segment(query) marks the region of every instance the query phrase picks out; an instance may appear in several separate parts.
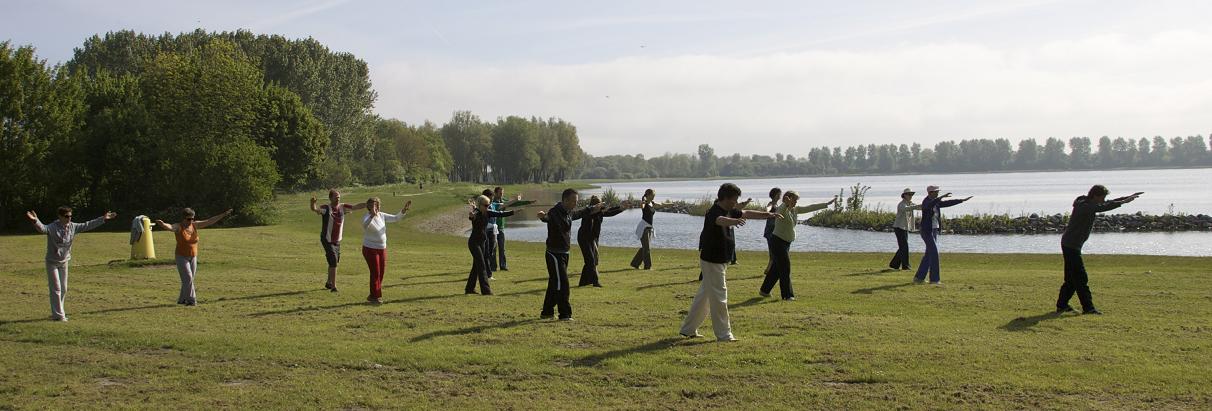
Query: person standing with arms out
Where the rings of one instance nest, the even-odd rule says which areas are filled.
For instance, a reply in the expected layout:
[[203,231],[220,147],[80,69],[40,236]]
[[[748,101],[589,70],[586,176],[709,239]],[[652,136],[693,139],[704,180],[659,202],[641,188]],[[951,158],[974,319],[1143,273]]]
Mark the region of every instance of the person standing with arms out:
[[[484,238],[485,242],[483,247],[485,260],[485,266],[487,270],[489,280],[493,279],[493,273],[497,270],[496,251],[496,224],[497,218],[490,216],[486,225]],[[491,200],[494,195],[492,189],[485,189],[480,193]],[[489,209],[495,211],[490,201]]]
[[369,268],[369,294],[366,301],[376,304],[382,304],[382,283],[385,273],[387,241],[387,223],[398,222],[406,215],[411,206],[411,201],[406,202],[399,214],[394,215],[380,211],[381,202],[378,197],[370,197],[366,203],[367,212],[362,221],[364,231],[362,252]]
[[796,191],[787,191],[783,196],[783,204],[778,207],[776,213],[781,217],[775,220],[775,228],[769,241],[772,243],[771,253],[772,259],[771,271],[766,276],[759,293],[762,297],[769,297],[776,281],[780,288],[780,296],[785,301],[794,301],[795,299],[790,279],[791,269],[789,254],[790,245],[795,240],[795,227],[798,221],[798,214],[816,211],[824,209],[838,201],[837,196],[826,202],[797,207],[799,196]]
[[329,204],[317,206],[317,199],[313,196],[310,201],[310,207],[313,212],[321,216],[321,223],[320,242],[325,254],[328,265],[327,280],[324,287],[334,293],[338,291],[335,283],[338,264],[340,260],[340,243],[343,237],[343,225],[344,217],[353,211],[363,209],[367,206],[363,203],[357,204],[340,203],[341,193],[335,189],[330,189],[328,194]]
[[941,208],[950,207],[964,202],[972,198],[971,196],[964,199],[948,200],[943,200],[952,195],[949,193],[939,196],[940,187],[932,185],[927,187],[928,194],[921,205],[922,217],[920,228],[920,234],[925,244],[925,252],[920,262],[919,267],[914,278],[914,283],[921,283],[925,281],[928,272],[930,277],[929,281],[931,285],[942,285],[940,275],[940,263],[937,245],[937,240],[940,230]]
[[747,218],[765,219],[782,217],[772,212],[738,209],[737,204],[742,191],[733,183],[725,183],[718,189],[716,202],[706,215],[700,237],[700,263],[702,278],[699,289],[681,326],[680,334],[686,338],[701,337],[697,330],[709,313],[711,315],[713,328],[717,341],[737,341],[731,331],[727,302],[726,271],[731,254],[735,248],[733,227],[744,225]]
[[486,228],[489,218],[513,216],[514,211],[497,212],[490,208],[491,199],[481,194],[468,202],[472,207],[468,215],[472,225],[467,245],[472,257],[472,265],[465,288],[465,294],[475,294],[476,283],[479,282],[481,294],[486,295],[493,295],[488,280],[490,275],[487,268],[487,259],[484,254],[484,249],[486,241],[485,236],[489,234]]
[[197,231],[215,224],[231,214],[233,210],[229,209],[222,213],[205,220],[195,222],[196,214],[191,208],[183,208],[182,213],[182,220],[178,223],[169,225],[160,220],[156,220],[157,226],[165,230],[172,231],[175,235],[176,240],[175,259],[177,268],[181,282],[181,287],[177,303],[182,305],[193,306],[197,305],[195,285],[195,279],[197,271],[197,261],[199,237]]
[[105,221],[116,218],[117,214],[107,210],[102,216],[84,223],[75,223],[71,221],[73,214],[73,208],[66,206],[62,206],[57,209],[58,220],[44,226],[34,211],[27,211],[26,216],[32,223],[37,231],[47,236],[47,249],[45,257],[51,315],[50,320],[55,321],[68,321],[65,311],[65,298],[67,290],[68,274],[68,266],[71,259],[71,250],[76,234],[92,230],[102,225]]
[[[763,272],[769,276],[773,262],[774,248],[770,240],[773,234],[775,223],[775,219],[766,219],[762,237],[767,240],[768,250],[768,264]],[[769,191],[770,201],[764,211],[771,212],[777,212],[778,203],[782,195],[782,190],[776,186]]]
[[1073,203],[1073,209],[1061,241],[1061,245],[1064,264],[1064,281],[1060,289],[1056,307],[1057,313],[1076,312],[1068,303],[1076,292],[1083,309],[1082,314],[1103,314],[1093,304],[1092,295],[1088,286],[1088,277],[1081,254],[1081,249],[1091,233],[1096,214],[1112,210],[1131,202],[1140,196],[1141,192],[1107,201],[1108,189],[1102,185],[1093,185],[1086,195],[1077,197]]
[[921,206],[912,202],[912,198],[915,193],[909,188],[905,188],[901,195],[902,200],[897,204],[897,213],[893,224],[894,232],[898,245],[898,250],[890,262],[889,267],[895,270],[907,270],[911,269],[909,262],[908,235],[914,225],[914,210],[919,210]]
[[[583,218],[577,234],[577,239],[584,261],[578,286],[592,285],[596,287],[602,287],[599,281],[599,274],[597,268],[599,260],[598,247],[597,243],[604,217],[612,217],[624,212],[623,208],[616,206],[596,212]],[[590,197],[589,206],[595,206],[602,202],[600,198],[595,195]]]
[[571,239],[571,225],[573,220],[581,219],[602,210],[604,203],[579,209],[575,209],[580,196],[576,190],[570,188],[564,190],[561,195],[561,201],[545,212],[541,210],[538,214],[539,219],[547,224],[547,233],[545,259],[549,277],[549,281],[540,315],[541,319],[553,318],[557,305],[560,321],[572,321],[572,310],[569,300],[569,284],[567,272]]
[[[496,217],[496,249],[498,264],[499,271],[508,271],[505,247],[505,217]],[[502,187],[498,186],[494,188],[492,200],[492,205],[491,209],[498,212],[503,211],[506,207],[504,192]]]
[[651,270],[652,264],[650,247],[654,229],[653,225],[655,212],[654,202],[655,192],[653,189],[646,189],[644,194],[641,199],[641,220],[637,226],[636,233],[641,243],[641,247],[637,251],[630,264],[633,269],[639,269],[642,263],[645,270]]

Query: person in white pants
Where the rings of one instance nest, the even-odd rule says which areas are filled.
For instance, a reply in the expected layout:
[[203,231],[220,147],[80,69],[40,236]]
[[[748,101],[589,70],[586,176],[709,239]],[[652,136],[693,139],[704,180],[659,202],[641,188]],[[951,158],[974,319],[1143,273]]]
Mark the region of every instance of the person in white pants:
[[779,214],[762,211],[736,209],[741,192],[737,186],[731,183],[724,183],[718,190],[716,202],[706,214],[702,231],[700,235],[700,264],[702,272],[702,282],[681,328],[680,334],[688,338],[701,337],[697,330],[709,313],[711,315],[713,328],[717,341],[737,341],[731,331],[727,302],[726,269],[735,251],[735,245],[733,227],[744,225],[747,218],[758,219],[783,218]]
[[45,258],[51,314],[51,321],[68,321],[64,307],[65,296],[67,291],[68,269],[68,264],[71,258],[71,250],[76,234],[94,229],[100,226],[107,220],[115,218],[118,214],[108,211],[102,216],[84,223],[75,223],[71,221],[74,212],[71,207],[64,206],[58,208],[57,213],[59,217],[56,221],[44,226],[34,211],[27,211],[26,216],[34,225],[37,231],[47,235],[47,250]]

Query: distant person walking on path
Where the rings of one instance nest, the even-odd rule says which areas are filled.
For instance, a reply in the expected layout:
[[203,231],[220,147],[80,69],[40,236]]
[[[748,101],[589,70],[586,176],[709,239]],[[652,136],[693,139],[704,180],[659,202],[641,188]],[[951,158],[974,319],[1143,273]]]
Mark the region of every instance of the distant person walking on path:
[[744,225],[747,218],[767,219],[772,218],[782,218],[780,215],[766,211],[742,210],[736,207],[741,193],[740,189],[732,183],[725,183],[718,189],[716,202],[706,214],[700,237],[700,263],[702,278],[699,289],[681,326],[680,334],[688,338],[701,337],[697,330],[709,313],[711,315],[713,330],[718,341],[737,341],[731,331],[727,302],[726,271],[729,259],[735,248],[733,227]]
[[650,245],[654,232],[654,221],[655,209],[654,205],[655,191],[652,189],[646,189],[641,199],[641,219],[636,228],[636,234],[642,244],[637,251],[630,264],[632,268],[639,269],[642,263],[644,270],[651,270],[652,264]]
[[490,210],[491,201],[489,197],[481,195],[468,202],[473,207],[467,216],[473,225],[468,240],[468,249],[472,256],[472,265],[465,288],[465,294],[475,294],[476,282],[480,284],[480,292],[484,295],[492,295],[488,280],[489,274],[487,267],[487,259],[484,253],[486,241],[485,237],[488,233],[486,227],[490,218],[497,217],[505,217],[513,215],[515,211],[505,211],[501,212]]
[[353,211],[363,209],[367,206],[363,203],[357,204],[340,203],[341,195],[339,191],[332,189],[328,192],[329,204],[317,206],[317,199],[313,196],[310,201],[310,207],[313,212],[321,216],[321,223],[320,242],[325,254],[328,265],[327,278],[324,288],[337,293],[336,280],[337,266],[340,260],[340,243],[343,237],[343,223],[346,215]]
[[[580,274],[579,286],[591,285],[595,287],[602,287],[599,280],[599,274],[597,267],[599,263],[598,244],[598,239],[600,235],[601,227],[605,217],[612,217],[624,212],[623,208],[617,206],[594,212],[581,219],[581,224],[577,234],[577,241],[584,260],[584,264]],[[598,196],[591,196],[589,206],[595,206],[602,202]]]
[[364,231],[362,252],[369,268],[369,294],[366,301],[377,304],[382,303],[382,284],[385,274],[387,239],[387,223],[400,221],[407,213],[411,206],[411,201],[407,201],[399,214],[394,215],[380,211],[381,202],[378,197],[372,197],[365,202],[367,212],[362,221]]
[[233,210],[229,209],[220,214],[201,221],[196,221],[196,212],[190,208],[183,208],[182,213],[182,220],[178,223],[169,225],[160,220],[156,220],[157,226],[165,230],[172,231],[175,235],[176,242],[175,255],[175,260],[181,283],[181,287],[177,304],[192,306],[197,304],[195,285],[195,280],[197,272],[197,261],[199,236],[197,230],[209,227],[231,214]]
[[912,198],[915,193],[909,188],[905,188],[901,195],[901,200],[897,206],[897,213],[894,222],[893,227],[898,246],[898,250],[889,263],[890,268],[896,270],[907,270],[911,269],[909,261],[908,235],[914,226],[915,221],[914,214],[914,210],[921,209],[921,205],[916,204],[912,202]]
[[570,188],[564,190],[561,195],[561,201],[546,212],[542,211],[538,213],[539,219],[547,224],[547,233],[545,259],[549,277],[549,281],[540,315],[541,319],[553,318],[557,305],[560,321],[572,321],[572,310],[569,300],[570,291],[567,274],[571,237],[571,225],[573,220],[581,219],[595,212],[600,212],[604,203],[579,209],[575,209],[580,196],[576,190]]
[[837,202],[839,198],[835,197],[829,201],[797,207],[799,196],[796,191],[787,191],[783,196],[783,204],[778,207],[776,212],[781,218],[774,219],[775,227],[772,235],[769,241],[772,245],[771,251],[772,263],[771,269],[761,286],[759,294],[764,297],[769,297],[776,281],[779,285],[781,298],[786,301],[794,301],[795,299],[790,279],[791,269],[789,254],[790,245],[795,240],[795,227],[798,222],[798,214],[811,212],[824,209]]
[[[508,271],[505,243],[505,217],[496,217],[496,251],[498,263],[497,266],[500,271]],[[507,206],[502,186],[494,187],[491,209],[495,211],[503,211]]]
[[928,272],[930,277],[929,282],[933,285],[941,285],[939,258],[937,246],[937,240],[940,230],[941,208],[950,207],[964,202],[972,198],[971,196],[964,199],[948,200],[943,200],[952,195],[949,193],[939,196],[940,187],[931,185],[927,189],[928,195],[921,204],[922,216],[920,227],[920,234],[925,244],[925,250],[914,279],[914,283],[921,283],[925,280]]
[[85,223],[75,223],[71,221],[73,211],[72,207],[62,206],[57,209],[58,219],[47,225],[42,224],[35,212],[31,210],[26,213],[27,218],[31,221],[37,231],[47,236],[47,248],[45,258],[51,315],[50,319],[54,321],[68,321],[64,307],[68,281],[68,266],[71,259],[71,251],[76,234],[94,229],[102,225],[105,221],[115,218],[118,214],[108,211],[101,216]]
[[1093,304],[1092,295],[1088,286],[1088,277],[1081,254],[1082,247],[1089,237],[1097,214],[1115,209],[1138,198],[1143,192],[1107,201],[1108,189],[1102,185],[1093,185],[1086,195],[1077,197],[1073,203],[1073,209],[1061,241],[1061,246],[1064,264],[1064,282],[1060,289],[1056,307],[1058,313],[1075,312],[1068,302],[1076,292],[1084,314],[1102,314]]
[[[764,275],[769,275],[773,264],[774,252],[774,248],[773,244],[770,240],[773,234],[776,219],[767,219],[764,226],[763,237],[766,241],[768,246],[768,263],[764,271]],[[770,201],[765,208],[765,211],[775,213],[782,195],[782,190],[776,186],[769,191]]]

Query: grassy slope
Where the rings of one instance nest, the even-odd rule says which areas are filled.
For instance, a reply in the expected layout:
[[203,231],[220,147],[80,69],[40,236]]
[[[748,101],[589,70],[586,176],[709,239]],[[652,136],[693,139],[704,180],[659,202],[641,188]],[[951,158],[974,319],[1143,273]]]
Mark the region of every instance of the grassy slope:
[[[798,408],[1065,408],[1211,408],[1212,282],[1207,281],[1212,259],[1094,255],[1086,258],[1102,317],[1049,316],[1060,274],[1060,256],[944,254],[944,288],[908,285],[909,274],[879,272],[888,255],[800,253],[793,256],[797,302],[755,298],[765,253],[745,252],[729,271],[733,327],[741,343],[725,344],[677,338],[677,328],[696,289],[697,257],[690,251],[656,250],[654,272],[625,270],[632,249],[603,249],[603,288],[576,288],[571,295],[577,322],[563,323],[536,320],[546,281],[540,244],[509,243],[512,270],[498,275],[492,297],[461,295],[470,259],[463,238],[420,233],[408,221],[391,227],[384,306],[365,305],[366,273],[358,248],[361,228],[348,226],[337,295],[322,290],[324,257],[316,242],[318,218],[306,211],[305,196],[284,197],[285,221],[276,227],[203,230],[198,281],[199,307],[175,306],[178,281],[174,267],[111,267],[105,262],[129,255],[125,233],[82,234],[75,247],[67,306],[70,323],[49,323],[42,259],[44,236],[0,236],[0,408],[200,407],[442,408],[672,408],[787,406]],[[412,221],[450,207],[471,187],[435,186],[438,192],[416,196]],[[171,257],[172,238],[157,232],[157,254]],[[397,209],[405,199],[380,188],[387,209]],[[371,188],[346,193],[347,200],[367,197]],[[571,271],[578,272],[581,259],[574,253]]]

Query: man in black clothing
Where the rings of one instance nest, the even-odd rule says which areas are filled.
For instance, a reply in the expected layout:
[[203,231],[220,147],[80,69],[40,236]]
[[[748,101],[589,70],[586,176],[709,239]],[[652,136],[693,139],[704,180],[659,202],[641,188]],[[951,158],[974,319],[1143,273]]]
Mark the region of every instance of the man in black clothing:
[[1069,221],[1061,241],[1064,264],[1064,282],[1060,289],[1056,305],[1058,313],[1076,312],[1068,303],[1072,296],[1076,293],[1083,308],[1083,314],[1103,314],[1094,306],[1088,284],[1088,277],[1081,255],[1081,249],[1091,233],[1096,214],[1117,208],[1136,199],[1141,193],[1137,193],[1107,201],[1106,196],[1110,193],[1105,186],[1093,185],[1086,196],[1080,196],[1075,199]]
[[[581,251],[584,262],[578,286],[591,285],[595,287],[602,287],[599,281],[599,274],[597,268],[599,259],[598,250],[598,240],[600,236],[601,226],[605,217],[612,217],[621,213],[625,210],[618,205],[592,214],[583,218],[577,236],[578,245]],[[590,206],[598,205],[602,201],[596,196],[592,196],[589,202]]]
[[547,211],[538,213],[539,219],[547,224],[547,232],[545,259],[549,276],[549,281],[540,317],[542,319],[552,318],[557,305],[560,321],[572,321],[572,310],[569,300],[569,284],[567,272],[571,239],[571,221],[585,217],[594,212],[600,212],[604,203],[574,210],[579,199],[578,191],[570,188],[563,191],[560,202]]

